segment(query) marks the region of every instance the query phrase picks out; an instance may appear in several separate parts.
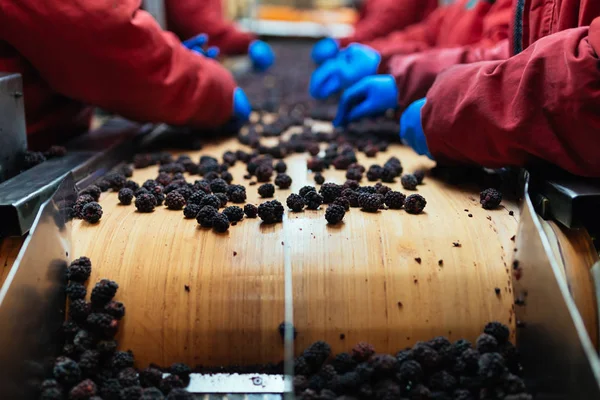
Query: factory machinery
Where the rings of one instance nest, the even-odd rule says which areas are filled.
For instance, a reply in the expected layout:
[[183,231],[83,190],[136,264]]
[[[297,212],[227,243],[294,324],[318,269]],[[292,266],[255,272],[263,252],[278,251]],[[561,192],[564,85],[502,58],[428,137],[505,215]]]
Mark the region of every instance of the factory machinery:
[[[419,190],[428,200],[425,214],[414,216],[390,210],[374,214],[351,210],[340,227],[327,226],[321,211],[285,215],[283,223],[265,227],[259,220],[245,219],[223,236],[202,230],[178,213],[159,208],[152,214],[137,213],[133,207],[119,206],[115,192],[102,193],[103,219],[97,224],[66,220],[60,206],[75,199],[78,192],[138,152],[147,151],[173,132],[164,126],[142,125],[111,117],[98,128],[68,144],[69,154],[19,173],[15,161],[26,149],[22,86],[19,75],[0,75],[1,182],[0,187],[0,226],[2,236],[0,282],[0,399],[35,399],[37,384],[48,375],[48,367],[61,350],[60,330],[66,314],[65,272],[70,260],[87,255],[94,265],[90,283],[106,278],[119,282],[118,300],[126,304],[127,313],[117,336],[121,349],[133,349],[139,369],[152,363],[165,367],[177,361],[206,368],[193,375],[188,389],[202,397],[275,399],[293,395],[291,379],[294,357],[316,340],[327,340],[335,353],[347,351],[358,342],[371,342],[379,353],[392,353],[436,336],[474,340],[488,321],[499,321],[510,327],[512,340],[520,352],[526,382],[539,399],[600,399],[600,363],[598,352],[600,265],[593,239],[600,226],[600,187],[597,183],[550,170],[510,171],[518,190],[516,197],[506,196],[500,209],[487,211],[479,207],[479,190],[470,184],[451,185],[428,174]],[[292,189],[275,195],[283,203],[288,194],[314,182],[302,153],[286,158]],[[374,160],[359,159],[365,166],[397,155],[407,171],[435,165],[394,143]],[[244,148],[237,140],[225,137],[206,143],[201,151],[186,152],[196,161],[203,154],[220,158],[224,151]],[[283,362],[285,374],[264,374],[257,370],[230,367]],[[139,183],[157,176],[157,166],[135,171],[132,178]],[[278,326],[283,320],[293,323],[299,334],[294,340],[289,328],[281,338]],[[238,164],[230,170],[236,183],[244,183],[245,168]],[[343,171],[325,170],[328,181],[344,183]],[[248,202],[260,204],[255,188],[248,186]],[[330,130],[329,123],[315,122],[317,129]]]

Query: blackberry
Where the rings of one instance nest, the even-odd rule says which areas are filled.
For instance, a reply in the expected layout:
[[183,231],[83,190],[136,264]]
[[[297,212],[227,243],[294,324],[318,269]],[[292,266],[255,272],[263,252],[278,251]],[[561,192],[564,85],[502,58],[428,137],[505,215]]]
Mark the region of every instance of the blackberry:
[[135,202],[135,206],[139,212],[146,213],[153,212],[157,204],[156,197],[151,194],[147,193],[143,193],[136,197]]
[[299,212],[303,210],[305,206],[305,202],[303,197],[297,194],[293,194],[289,195],[286,201],[287,206],[293,211],[295,212]]
[[463,389],[458,389],[453,392],[453,400],[475,400],[475,399],[469,390]]
[[425,207],[427,203],[424,197],[418,194],[413,194],[408,196],[405,200],[404,204],[404,208],[407,213],[414,214],[418,214],[422,212]]
[[99,392],[103,399],[108,400],[121,400],[120,394],[122,387],[117,379],[109,378],[104,381],[100,386]]
[[91,302],[94,307],[99,306],[103,306],[107,303],[112,300],[116,293],[119,285],[115,282],[107,279],[103,279],[97,283],[92,290],[91,295]]
[[100,340],[96,345],[96,349],[103,357],[110,356],[116,351],[117,347],[117,342],[114,340]]
[[303,197],[304,197],[310,192],[316,192],[316,188],[312,186],[305,186],[299,190],[299,195]]
[[145,188],[141,187],[139,189],[134,192],[135,197],[138,197],[143,194],[151,194],[149,190]]
[[124,188],[126,188],[131,189],[134,193],[141,187],[137,183],[131,180],[127,180],[124,186]]
[[44,151],[44,155],[47,159],[64,157],[67,153],[67,149],[63,146],[53,145],[45,152]]
[[350,190],[355,191],[359,189],[360,187],[360,185],[358,181],[352,180],[346,180],[342,187],[343,191],[347,189],[352,189]]
[[398,369],[397,377],[400,382],[404,384],[410,384],[414,385],[422,380],[424,375],[421,365],[417,361],[413,360],[408,360],[401,363]]
[[147,179],[141,186],[150,192],[158,185],[159,185],[156,181],[152,179]]
[[97,392],[97,388],[95,383],[91,379],[87,379],[82,381],[71,389],[69,393],[69,400],[85,400],[89,399],[93,396],[95,396]]
[[70,302],[69,307],[69,315],[73,320],[78,321],[85,321],[87,317],[91,311],[91,305],[82,299],[78,299]]
[[414,170],[413,174],[417,180],[418,185],[422,184],[423,181],[425,176],[425,171],[420,169],[415,171]]
[[183,211],[184,215],[185,218],[190,219],[196,218],[199,212],[201,207],[197,204],[189,204],[184,207]]
[[371,194],[377,194],[377,189],[373,186],[362,186],[357,189],[356,190],[356,191],[359,195],[364,193]]
[[233,191],[229,192],[228,196],[233,203],[243,203],[245,202],[247,197],[246,194],[245,187],[244,190],[237,189]]
[[384,165],[384,167],[388,167],[394,169],[396,177],[397,176],[398,176],[402,173],[403,169],[400,160],[396,157],[391,157]]
[[509,328],[505,325],[498,322],[491,322],[486,325],[484,329],[484,333],[492,336],[496,339],[499,344],[503,344],[507,342],[510,334]]
[[304,200],[306,204],[307,209],[316,210],[323,204],[323,197],[315,191],[310,191],[304,196]]
[[336,205],[342,206],[346,212],[347,211],[348,211],[350,207],[350,202],[348,198],[341,196],[335,200],[333,204]]
[[104,307],[104,312],[109,315],[118,320],[122,319],[124,317],[125,313],[125,307],[123,303],[115,301],[109,301]]
[[200,210],[196,217],[197,222],[203,227],[208,228],[212,227],[214,218],[218,213],[218,209],[212,206],[203,206]]
[[78,324],[76,322],[72,320],[68,320],[68,321],[63,322],[62,329],[62,331],[68,340],[72,340],[75,335],[79,330],[80,328]]
[[134,357],[132,351],[118,351],[113,354],[110,360],[110,364],[113,369],[119,370],[127,368],[133,367],[134,363]]
[[79,192],[79,196],[84,195],[84,194],[89,195],[97,202],[99,199],[102,192],[100,188],[98,186],[94,185],[90,185],[87,187]]
[[185,184],[176,189],[175,191],[182,195],[182,196],[186,201],[194,194],[194,190],[191,188],[186,184]]
[[324,160],[318,157],[313,157],[307,161],[307,168],[312,171],[315,172],[321,172],[325,169],[325,165]]
[[259,182],[268,182],[273,174],[273,167],[267,164],[262,164],[256,169],[255,174],[258,181]]
[[130,367],[123,369],[118,373],[117,378],[121,386],[123,387],[140,386],[140,383],[137,371],[133,368]]
[[486,333],[483,333],[477,338],[476,345],[477,350],[482,354],[487,353],[496,352],[498,349],[498,342],[495,337],[490,335]]
[[225,171],[221,173],[221,179],[225,181],[228,185],[232,183],[233,179],[233,175],[229,172],[227,171]]
[[423,369],[427,372],[433,371],[437,370],[441,363],[441,358],[437,351],[436,351],[425,343],[419,341],[412,349],[412,353],[416,361],[420,363]]
[[400,192],[394,191],[389,191],[389,192],[385,194],[384,199],[385,204],[391,209],[401,209],[404,205],[406,198],[406,196]]
[[294,361],[294,371],[296,375],[301,375],[308,376],[312,374],[313,370],[311,366],[302,355],[301,357],[297,357]]
[[227,193],[228,189],[228,185],[226,181],[220,178],[219,178],[212,180],[210,183],[211,191],[214,193]]
[[275,185],[279,187],[281,189],[287,189],[291,186],[292,182],[292,178],[288,175],[284,173],[279,173],[276,177],[274,181]]
[[361,193],[358,197],[358,201],[359,205],[363,211],[372,212],[376,212],[380,209],[383,204],[383,196],[376,194]]
[[88,195],[80,195],[73,206],[73,210],[77,218],[83,219],[83,208],[88,204],[94,202],[94,200],[92,196]]
[[249,218],[256,218],[258,214],[258,209],[255,205],[251,204],[246,204],[244,207],[244,211],[245,215]]
[[244,211],[241,208],[237,206],[232,206],[225,208],[222,213],[227,216],[228,220],[231,222],[237,222],[242,220],[244,215]]
[[381,172],[381,180],[384,182],[389,183],[393,183],[395,182],[395,178],[398,176],[397,171],[397,170],[392,167],[388,166],[384,166]]
[[456,363],[454,367],[454,371],[462,375],[471,375],[476,373],[478,369],[478,363],[481,356],[479,352],[473,349],[469,348],[462,353],[457,359]]
[[288,326],[293,332],[293,339],[296,339],[298,333],[296,329],[292,323],[290,323],[283,321],[285,322],[280,323],[278,327],[278,331],[283,341],[285,338],[286,329],[288,329]]
[[351,371],[355,368],[357,364],[356,362],[349,353],[339,353],[330,364],[334,367],[338,374],[342,374]]
[[212,226],[214,231],[219,233],[223,233],[227,231],[228,230],[230,226],[230,222],[226,215],[224,214],[219,213],[213,217],[212,222]]
[[142,390],[142,394],[139,400],[164,400],[164,396],[162,392],[156,387],[148,387]]
[[134,195],[134,193],[132,189],[127,188],[123,187],[125,188],[120,189],[118,193],[118,198],[121,204],[126,205],[130,205],[132,202]]
[[173,191],[166,195],[165,201],[165,205],[166,205],[168,209],[175,210],[180,210],[184,207],[186,202],[184,197],[177,191]]
[[99,222],[103,214],[103,210],[99,203],[95,202],[90,202],[83,207],[82,212],[82,219],[89,223],[93,224]]
[[183,363],[175,363],[171,365],[170,369],[170,373],[175,375],[179,377],[185,385],[186,387],[189,383],[190,379],[190,374],[192,373],[191,368],[187,365]]
[[321,186],[319,193],[323,198],[323,202],[327,204],[332,203],[339,197],[341,196],[342,186],[334,183],[326,183]]
[[359,207],[358,198],[358,194],[354,191],[352,189],[348,188],[343,190],[341,196],[347,199],[350,207]]
[[73,360],[69,358],[65,357],[59,357],[54,365],[53,370],[53,375],[56,380],[62,384],[66,386],[71,386],[79,382],[81,375],[81,371],[77,363]]
[[200,202],[200,206],[204,207],[205,206],[211,206],[218,210],[220,208],[221,204],[221,200],[215,195],[207,195],[202,198]]
[[285,173],[287,170],[287,166],[285,162],[281,160],[280,160],[275,164],[274,169],[279,173]]
[[379,378],[384,377],[392,375],[396,370],[398,362],[396,358],[390,355],[386,354],[375,354],[369,359],[369,363],[373,368],[376,374]]
[[201,205],[202,200],[206,195],[205,191],[200,190],[195,192],[187,199],[187,203],[188,205],[190,204]]
[[127,180],[125,176],[119,173],[110,173],[105,176],[105,178],[109,183],[112,190],[117,191],[124,187],[125,184]]
[[165,187],[169,185],[172,182],[173,178],[171,174],[164,172],[160,172],[155,181]]
[[79,359],[79,366],[82,371],[84,376],[90,376],[96,373],[99,366],[100,354],[97,350],[85,350],[81,355]]
[[375,350],[374,346],[368,343],[364,342],[360,342],[352,348],[352,356],[356,361],[360,362],[367,361],[371,356],[375,354]]
[[138,400],[141,398],[142,394],[142,388],[139,386],[130,386],[128,387],[122,388],[120,392],[120,400]]
[[27,151],[22,155],[21,167],[23,171],[27,170],[36,166],[46,161],[46,157],[40,152]]
[[379,182],[375,184],[376,193],[384,196],[389,192],[393,190],[388,186],[382,184],[382,183]]
[[66,292],[66,293],[70,300],[84,299],[87,293],[86,287],[82,284],[77,282],[70,282],[67,287]]
[[431,375],[429,379],[429,388],[433,390],[448,392],[452,392],[455,388],[457,386],[457,382],[454,376],[449,373],[445,371],[439,371]]
[[86,330],[82,329],[78,331],[73,340],[73,344],[75,345],[77,351],[81,352],[92,349],[95,338]]
[[314,178],[315,183],[322,185],[325,181],[325,180],[324,176],[320,173],[315,173]]
[[94,182],[94,186],[95,185],[100,188],[102,192],[105,192],[109,190],[111,186],[109,182],[106,179],[102,178]]
[[319,367],[329,358],[331,351],[331,347],[326,342],[322,341],[317,341],[304,350],[303,355],[302,355],[308,364],[315,368]]
[[259,186],[258,190],[258,194],[263,198],[269,198],[273,197],[275,191],[275,187],[271,184],[267,183],[260,186]]
[[194,395],[190,393],[186,390],[181,388],[176,388],[172,390],[166,398],[166,400],[193,400],[195,399]]
[[159,388],[164,395],[168,395],[173,389],[179,388],[183,388],[184,384],[181,380],[177,375],[169,375],[161,380],[159,384]]
[[379,149],[377,146],[373,145],[367,145],[363,150],[366,156],[371,158],[376,156],[379,150]]
[[502,194],[494,188],[484,189],[480,194],[480,203],[484,209],[493,209],[497,208],[500,204],[502,200]]
[[150,367],[144,369],[139,372],[139,376],[140,382],[142,387],[146,387],[157,386],[159,385],[162,378],[162,373],[160,370]]
[[481,356],[478,363],[478,372],[479,376],[483,379],[484,384],[489,385],[493,385],[499,383],[502,377],[506,374],[507,370],[505,366],[505,361],[501,355],[497,353],[486,353]]
[[362,172],[358,169],[351,168],[353,169],[348,169],[345,175],[346,178],[350,180],[361,181],[363,177],[363,176]]
[[415,190],[418,184],[417,178],[414,175],[410,174],[406,174],[401,177],[401,183],[404,189],[409,190]]
[[262,219],[264,223],[269,224],[277,223],[282,221],[283,214],[284,212],[284,208],[280,202],[276,200],[273,200],[260,204],[258,208],[258,216]]
[[377,165],[371,165],[367,171],[367,179],[370,181],[375,181],[380,180],[383,172],[383,168],[381,166]]
[[336,224],[342,221],[345,215],[345,210],[343,206],[333,204],[329,206],[328,207],[325,213],[325,218],[329,224]]
[[133,159],[134,168],[138,169],[147,167],[151,165],[152,164],[152,160],[150,155],[148,154],[136,154]]
[[102,313],[91,313],[87,318],[86,322],[92,332],[93,333],[99,336],[108,337],[112,337],[116,334],[118,327],[118,321],[108,314]]
[[163,191],[163,187],[162,186],[157,184],[154,188],[150,190],[150,194],[151,194],[155,197],[157,205],[158,206],[162,205],[165,199],[165,195]]
[[298,394],[298,393],[303,391],[308,388],[308,381],[306,377],[302,375],[295,375],[293,379],[293,384],[295,393]]
[[40,389],[43,390],[53,388],[59,388],[61,387],[59,383],[59,382],[54,379],[46,379],[40,383]]

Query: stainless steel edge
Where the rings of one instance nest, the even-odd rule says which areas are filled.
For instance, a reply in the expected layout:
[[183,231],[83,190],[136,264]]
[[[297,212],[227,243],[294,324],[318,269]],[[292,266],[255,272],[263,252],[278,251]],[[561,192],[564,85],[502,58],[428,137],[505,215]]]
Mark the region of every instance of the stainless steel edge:
[[15,175],[19,172],[19,166],[20,158],[27,149],[27,141],[24,102],[22,82],[22,78],[20,74],[10,73],[0,73],[0,178],[0,182],[6,180]]
[[33,224],[31,231],[22,248],[6,280],[0,290],[0,362],[0,398],[4,400],[36,398],[39,382],[47,376],[53,359],[58,353],[61,344],[60,329],[64,316],[66,302],[65,285],[65,274],[67,263],[71,256],[70,247],[71,224],[67,222],[61,209],[66,202],[73,201],[76,194],[74,180],[70,174],[63,181],[52,197],[43,204]]
[[[516,305],[515,314],[518,322],[517,343],[526,377],[537,395],[536,399],[575,399],[580,400],[600,398],[600,361],[569,291],[567,284],[553,255],[550,245],[536,214],[530,196],[526,194],[523,201],[517,238],[515,259],[518,263],[513,270],[515,296],[524,301],[524,305]],[[529,192],[525,183],[525,193]]]

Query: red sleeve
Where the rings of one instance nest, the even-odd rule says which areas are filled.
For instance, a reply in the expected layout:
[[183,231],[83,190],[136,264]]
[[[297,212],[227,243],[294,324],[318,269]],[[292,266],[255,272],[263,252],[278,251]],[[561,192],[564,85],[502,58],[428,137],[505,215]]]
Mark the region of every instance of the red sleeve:
[[162,30],[148,13],[139,10],[140,0],[101,1],[73,0],[59,3],[33,0],[8,1],[0,0],[0,36],[14,47],[31,63],[54,90],[68,97],[104,108],[136,120],[207,126],[214,126],[226,122],[231,116],[235,83],[229,73],[216,63],[184,48],[175,36]]
[[453,48],[431,49],[423,52],[407,55],[401,55],[393,56],[387,64],[383,66],[384,70],[379,72],[389,73],[395,77],[399,91],[399,105],[402,110],[413,102],[425,96],[438,75],[447,68],[459,64],[467,64],[480,61],[503,60],[510,56],[509,45],[510,22],[512,13],[512,5],[510,0],[501,0],[496,2],[484,19],[483,24],[484,28],[480,41],[471,45]]
[[209,37],[209,46],[218,46],[222,54],[246,54],[250,43],[256,38],[252,34],[240,31],[232,22],[226,20],[223,15],[222,4],[221,0],[166,0],[165,4],[169,29],[175,33],[183,40],[188,39],[201,33],[206,33]]
[[427,102],[422,111],[423,126],[429,148],[434,158],[442,162],[474,163],[488,167],[523,166],[542,160],[552,163],[575,174],[587,176],[600,176],[600,133],[600,84],[599,58],[592,45],[600,46],[600,20],[596,19],[589,30],[585,27],[568,30],[540,39],[523,52],[505,61],[493,61],[453,67],[441,74],[427,95]]
[[411,25],[403,30],[394,32],[385,37],[364,43],[373,48],[381,54],[382,58],[382,64],[385,64],[393,55],[404,54],[408,54],[428,49],[435,46],[439,28],[449,7],[440,7],[433,12],[423,21],[419,23]]
[[367,0],[361,19],[356,23],[353,35],[340,40],[341,47],[344,47],[354,42],[367,42],[389,34],[394,31],[401,30],[410,25],[415,24],[421,21],[437,7],[437,0]]

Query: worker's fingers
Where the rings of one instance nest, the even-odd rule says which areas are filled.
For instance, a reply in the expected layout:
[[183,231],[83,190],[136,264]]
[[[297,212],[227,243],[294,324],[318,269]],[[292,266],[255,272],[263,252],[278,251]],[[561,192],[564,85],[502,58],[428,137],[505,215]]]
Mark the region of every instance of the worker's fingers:
[[309,91],[312,97],[320,99],[324,98],[323,91],[323,86],[329,85],[327,89],[329,93],[336,86],[332,83],[326,83],[330,80],[337,74],[337,63],[333,60],[329,60],[322,65],[313,72],[310,83],[309,87]]
[[220,50],[219,48],[215,46],[211,46],[206,50],[205,54],[208,58],[215,59],[219,56],[220,52]]
[[192,49],[196,47],[203,47],[208,41],[208,35],[204,34],[199,34],[183,42],[182,44],[189,49]]
[[348,122],[347,118],[350,112],[355,105],[365,98],[365,91],[366,87],[363,83],[359,82],[346,90],[345,90],[340,100],[337,114],[334,120],[334,126],[341,126],[347,124]]
[[355,106],[349,113],[347,119],[348,122],[352,122],[360,119],[370,115],[374,112],[368,99],[364,99],[364,100]]

